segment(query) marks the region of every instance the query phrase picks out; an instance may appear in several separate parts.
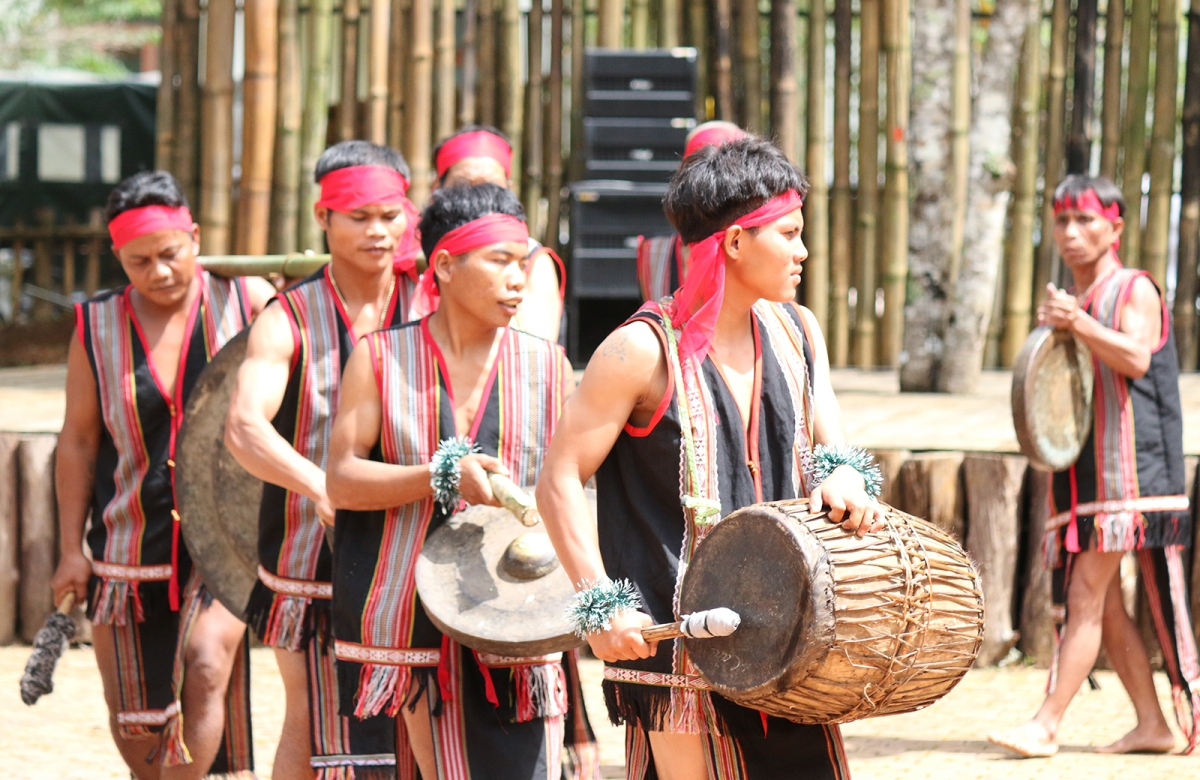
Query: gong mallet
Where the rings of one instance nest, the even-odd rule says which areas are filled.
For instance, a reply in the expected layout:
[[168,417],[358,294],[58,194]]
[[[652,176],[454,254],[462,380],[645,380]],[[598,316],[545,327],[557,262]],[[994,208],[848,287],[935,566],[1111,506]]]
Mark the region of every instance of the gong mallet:
[[515,484],[509,477],[492,472],[488,472],[488,481],[494,495],[500,501],[501,505],[516,517],[524,526],[531,527],[537,524],[541,519],[533,496]]
[[719,607],[686,615],[679,621],[651,626],[641,629],[642,638],[647,641],[661,641],[682,638],[698,639],[729,636],[738,629],[741,619],[738,613],[728,608]]
[[33,643],[33,649],[20,682],[21,698],[26,705],[34,705],[40,697],[53,691],[53,675],[57,662],[68,646],[76,631],[75,621],[67,614],[74,604],[75,596],[74,592],[68,592],[62,599],[55,612],[48,616],[43,627],[38,630]]

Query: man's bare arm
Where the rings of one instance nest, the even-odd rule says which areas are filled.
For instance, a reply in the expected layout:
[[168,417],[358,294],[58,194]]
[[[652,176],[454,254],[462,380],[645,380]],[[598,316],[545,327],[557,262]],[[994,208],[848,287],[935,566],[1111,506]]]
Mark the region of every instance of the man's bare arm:
[[246,277],[244,281],[252,316],[257,317],[274,297],[277,293],[275,288],[267,279],[260,277]]
[[547,253],[539,252],[529,262],[524,293],[524,300],[520,308],[519,316],[521,327],[528,332],[554,342],[558,342],[563,305],[560,284],[555,261]]

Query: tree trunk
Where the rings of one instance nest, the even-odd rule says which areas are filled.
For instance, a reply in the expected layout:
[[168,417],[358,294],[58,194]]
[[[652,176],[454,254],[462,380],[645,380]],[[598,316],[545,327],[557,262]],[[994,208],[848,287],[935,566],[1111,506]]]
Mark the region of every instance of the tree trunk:
[[793,161],[799,160],[798,141],[798,121],[795,33],[796,25],[796,0],[773,0],[771,7],[771,40],[770,45],[771,67],[771,83],[770,105],[771,132],[782,151]]
[[[162,28],[158,54],[160,74],[160,81],[156,101],[156,136],[155,167],[167,171],[171,166],[175,140],[175,109],[176,91],[174,79],[178,71],[176,46],[179,0],[163,0],[162,9]],[[0,624],[0,637],[4,627]]]
[[56,533],[57,527],[57,512],[54,479],[56,437],[52,435],[34,435],[22,438],[18,446],[19,470],[19,505],[21,514],[20,535],[21,559],[21,579],[19,584],[21,635],[25,642],[31,642],[47,615],[55,608],[50,582],[55,570],[57,555]]
[[901,505],[903,500],[900,476],[903,466],[912,456],[911,450],[872,450],[870,453],[879,467],[883,481],[881,493],[879,500],[884,503],[903,509]]
[[563,90],[563,33],[564,15],[563,0],[551,0],[551,38],[550,69],[548,83],[548,100],[545,125],[545,140],[543,164],[546,178],[547,220],[546,228],[542,243],[557,251],[559,244],[559,223],[561,215],[561,195],[563,171],[562,158]]
[[1146,162],[1146,122],[1152,26],[1152,4],[1147,2],[1134,2],[1131,9],[1129,58],[1122,166],[1122,188],[1126,203],[1120,254],[1126,266],[1139,267],[1141,260],[1142,230],[1142,191]]
[[502,0],[502,27],[500,39],[499,98],[499,127],[512,140],[513,148],[512,170],[515,174],[514,185],[519,191],[524,157],[522,144],[524,88],[521,77],[522,70],[520,24],[521,18],[519,0]]
[[883,26],[885,47],[887,51],[887,93],[886,132],[887,142],[886,179],[883,200],[885,238],[882,255],[882,278],[884,294],[884,309],[880,345],[880,363],[889,367],[897,366],[903,338],[905,293],[908,275],[908,143],[907,138],[910,113],[911,57],[909,29],[910,19],[909,0],[883,0]]
[[410,103],[408,107],[408,122],[405,153],[412,175],[409,197],[419,208],[423,205],[430,188],[430,159],[431,151],[433,54],[432,45],[434,26],[432,0],[413,0],[410,31],[411,37],[410,59],[408,69]]
[[268,251],[284,254],[294,252],[297,246],[298,188],[300,168],[301,84],[301,62],[298,38],[298,0],[281,0],[279,7],[278,32],[278,66],[276,131],[273,176],[271,235]]
[[1192,372],[1197,366],[1197,342],[1196,333],[1197,265],[1200,248],[1200,7],[1190,7],[1188,13],[1188,40],[1185,89],[1182,113],[1182,135],[1183,141],[1177,281],[1174,314],[1175,334],[1181,369]]
[[207,13],[205,82],[202,92],[202,126],[200,220],[203,251],[207,254],[228,254],[231,246],[230,228],[233,154],[233,45],[235,22],[235,0],[210,0]]
[[528,29],[528,80],[525,93],[524,122],[524,161],[521,191],[531,234],[541,235],[539,210],[542,193],[543,84],[542,75],[543,49],[543,15],[542,0],[533,0],[527,17]]
[[998,0],[991,22],[978,76],[978,90],[971,134],[971,185],[964,239],[963,261],[955,289],[947,330],[944,357],[938,379],[938,389],[943,392],[972,393],[978,382],[1003,250],[1005,221],[1014,172],[1010,155],[1015,74],[1020,46],[1030,15],[1038,12],[1037,0]]
[[388,60],[388,145],[401,150],[406,124],[406,86],[408,31],[410,16],[408,0],[391,0],[391,26],[389,31]]
[[1052,279],[1057,261],[1057,251],[1053,238],[1053,192],[1062,177],[1064,159],[1066,51],[1070,11],[1069,0],[1053,0],[1047,84],[1047,124],[1045,136],[1044,191],[1042,202],[1041,236],[1037,254],[1033,298],[1034,304],[1043,298],[1046,286]]
[[826,170],[827,145],[825,99],[826,14],[824,0],[813,0],[810,9],[810,25],[808,45],[807,138],[806,171],[811,185],[805,204],[804,242],[810,255],[804,265],[804,300],[822,331],[827,330],[830,294],[829,221],[828,184]]
[[762,102],[759,33],[759,9],[757,0],[740,0],[737,5],[739,42],[743,88],[743,101],[742,126],[750,132],[757,133],[762,131],[765,126],[762,117]]
[[1086,173],[1090,170],[1091,148],[1093,132],[1095,81],[1095,59],[1097,16],[1097,0],[1077,0],[1075,31],[1075,57],[1072,77],[1073,91],[1070,134],[1067,151],[1067,167],[1069,173]]
[[858,295],[854,347],[854,365],[861,367],[875,366],[876,346],[876,317],[875,304],[877,285],[876,267],[878,188],[879,108],[878,104],[880,23],[879,0],[861,0],[860,29],[858,164],[858,194],[856,235],[855,239],[857,276],[856,285]]
[[200,19],[199,0],[181,0],[181,17],[178,27],[178,63],[180,78],[175,138],[176,142],[171,169],[190,203],[198,204],[197,180],[199,111],[200,105],[198,65],[199,61]]
[[387,144],[388,58],[389,34],[391,21],[390,0],[372,0],[370,10],[370,44],[368,72],[368,91],[365,134],[368,139],[376,143]]
[[1149,271],[1163,292],[1167,289],[1166,283],[1170,235],[1170,217],[1173,188],[1177,113],[1178,59],[1178,0],[1158,0],[1155,64],[1154,122],[1151,141],[1149,198],[1141,267]]
[[957,539],[961,543],[964,539],[964,504],[960,476],[964,457],[962,453],[948,452],[930,452],[912,456],[900,469],[898,477],[901,510],[926,520]]
[[735,121],[733,95],[731,41],[732,35],[732,18],[730,0],[714,0],[714,23],[715,47],[713,67],[715,71],[714,81],[716,104],[716,118],[726,121]]
[[625,22],[625,5],[624,0],[599,0],[598,19],[598,45],[603,48],[621,48],[623,44],[623,37]]
[[1100,175],[1117,182],[1118,153],[1120,146],[1122,60],[1125,14],[1125,0],[1108,0],[1106,15],[1104,57],[1104,67],[1101,118],[1102,133],[1100,167]]
[[359,0],[342,0],[342,26],[340,101],[338,112],[338,138],[343,141],[358,138],[357,125],[358,43],[359,35],[360,5]]
[[246,64],[242,90],[243,104],[242,176],[239,189],[236,251],[240,254],[260,255],[266,253],[268,244],[276,120],[278,40],[277,26],[279,11],[276,0],[247,0],[244,9]]
[[20,572],[20,530],[18,453],[20,437],[15,434],[5,433],[0,435],[0,646],[10,645],[16,637],[17,618],[19,613]]
[[913,96],[909,131],[911,207],[908,237],[909,292],[914,296],[905,305],[903,352],[899,372],[902,392],[930,392],[935,386],[940,359],[947,303],[954,289],[947,277],[952,253],[952,235],[955,210],[952,147],[949,143],[954,109],[954,71],[957,16],[956,7],[941,0],[913,0],[913,59],[912,64]]
[[1009,232],[1003,338],[1000,354],[1000,364],[1010,368],[1016,359],[1031,328],[1031,304],[1033,293],[1033,239],[1038,179],[1038,141],[1041,74],[1040,55],[1041,47],[1041,16],[1031,15],[1024,42],[1017,87],[1018,95],[1012,141],[1016,174]]
[[331,60],[333,0],[312,0],[309,15],[309,43],[307,47],[307,70],[301,131],[301,159],[299,189],[299,249],[321,251],[324,245],[322,230],[312,217],[314,205],[319,198],[319,188],[314,179],[316,162],[326,146],[328,123],[328,97]]
[[439,0],[438,9],[436,46],[435,53],[437,89],[434,95],[434,137],[440,140],[454,132],[456,108],[455,61],[455,27],[456,21],[454,0]]
[[832,364],[838,367],[846,366],[848,359],[850,331],[848,294],[852,276],[853,250],[853,206],[850,177],[851,153],[850,115],[852,10],[850,0],[835,0],[835,73],[834,118],[834,174],[831,207],[832,225],[830,247],[832,285],[830,331],[827,336]]
[[1054,625],[1051,592],[1051,573],[1044,560],[1043,543],[1045,524],[1048,518],[1050,477],[1047,473],[1029,469],[1025,478],[1027,530],[1025,545],[1025,568],[1023,576],[1018,580],[1022,583],[1021,608],[1019,621],[1020,633],[1019,649],[1028,657],[1033,658],[1039,667],[1048,667],[1052,661],[1055,645]]

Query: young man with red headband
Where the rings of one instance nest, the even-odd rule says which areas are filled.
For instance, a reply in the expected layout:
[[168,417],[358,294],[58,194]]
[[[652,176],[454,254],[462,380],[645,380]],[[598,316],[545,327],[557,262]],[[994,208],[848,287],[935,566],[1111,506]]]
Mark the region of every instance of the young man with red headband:
[[[131,283],[76,305],[76,335],[69,347],[66,414],[57,449],[56,474],[62,557],[52,582],[56,604],[68,593],[87,605],[114,741],[136,778],[197,778],[209,773],[251,772],[245,624],[212,599],[196,575],[182,539],[174,495],[175,443],[189,395],[201,371],[220,348],[248,324],[275,291],[264,279],[217,279],[196,266],[200,235],[177,183],[167,172],[142,172],[122,182],[109,197],[107,218],[114,252]],[[90,512],[92,521],[87,537],[91,561],[83,553],[84,529]]]
[[1119,563],[1127,551],[1136,551],[1156,632],[1175,697],[1177,718],[1191,753],[1200,737],[1200,669],[1189,611],[1188,584],[1181,552],[1191,541],[1192,526],[1186,489],[1177,360],[1170,315],[1160,290],[1147,272],[1123,267],[1116,254],[1123,225],[1124,201],[1120,190],[1108,179],[1073,175],[1061,182],[1054,195],[1054,241],[1073,277],[1074,289],[1066,292],[1048,284],[1047,298],[1038,310],[1039,323],[1067,332],[1090,348],[1094,370],[1093,429],[1075,465],[1052,476],[1052,513],[1046,532],[1047,565],[1051,566],[1058,644],[1047,697],[1030,723],[988,736],[989,740],[1024,756],[1047,756],[1057,752],[1056,735],[1065,710],[1094,665],[1101,644],[1132,700],[1137,714],[1137,727],[1116,742],[1096,750],[1107,753],[1173,751],[1176,742],[1158,704],[1146,649],[1136,626],[1123,607]]
[[247,608],[247,620],[266,644],[274,647],[286,692],[286,715],[272,775],[283,780],[355,777],[361,779],[394,777],[394,736],[390,718],[361,720],[340,716],[329,620],[332,559],[325,539],[334,514],[326,492],[325,474],[332,418],[337,405],[342,367],[360,336],[405,320],[417,282],[407,243],[415,230],[407,197],[408,167],[398,151],[364,141],[346,141],[327,149],[317,161],[315,174],[322,193],[313,213],[325,232],[332,262],[276,298],[254,325],[231,402],[226,429],[226,444],[242,465],[265,482],[259,521],[259,577]]
[[[692,273],[673,299],[649,304],[602,343],[565,408],[536,489],[538,504],[561,562],[580,592],[573,619],[576,631],[606,663],[604,687],[611,719],[627,725],[627,778],[664,780],[802,778],[840,779],[849,776],[837,727],[803,726],[741,707],[707,690],[682,643],[658,647],[641,639],[641,627],[678,620],[675,593],[694,546],[723,515],[752,503],[809,496],[815,509],[829,507],[833,519],[862,534],[877,528],[878,470],[862,450],[846,446],[838,404],[831,389],[826,348],[812,315],[793,302],[807,252],[801,240],[804,177],[773,145],[753,136],[691,154],[673,178],[663,204],[669,218],[691,249]],[[596,475],[598,528],[589,528],[583,485]]]
[[[439,143],[433,153],[436,174],[435,188],[490,183],[512,190],[511,169],[514,154],[509,139],[498,129],[485,125],[472,125],[462,128]],[[524,302],[511,326],[553,341],[559,340],[562,333],[563,298],[565,293],[565,270],[560,259],[532,237],[529,242],[529,258]],[[428,314],[426,310],[414,311],[414,318]]]
[[[647,301],[657,301],[668,295],[685,281],[687,272],[687,251],[677,233],[666,235],[639,238],[637,253],[637,273],[643,299]],[[745,137],[748,133],[731,122],[716,120],[699,124],[687,136],[683,153],[684,160],[697,151],[708,146],[719,146],[729,141]]]
[[445,780],[558,780],[562,775],[563,715],[568,704],[560,655],[514,659],[471,651],[441,634],[424,613],[415,590],[415,564],[427,535],[444,524],[463,503],[497,505],[486,472],[509,474],[518,485],[532,486],[573,374],[561,346],[508,327],[523,298],[528,232],[520,203],[508,189],[487,184],[437,190],[421,217],[420,236],[436,283],[426,290],[434,312],[417,322],[376,332],[358,344],[346,367],[339,409],[332,436],[328,484],[330,498],[339,508],[334,549],[334,628],[343,706],[364,718],[379,713],[398,717],[398,760],[411,748],[423,777]]

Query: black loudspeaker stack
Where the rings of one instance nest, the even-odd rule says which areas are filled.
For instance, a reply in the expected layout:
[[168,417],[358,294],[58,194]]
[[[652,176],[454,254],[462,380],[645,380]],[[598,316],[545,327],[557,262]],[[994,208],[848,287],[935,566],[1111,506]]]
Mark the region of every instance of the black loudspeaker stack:
[[695,127],[696,51],[689,48],[639,51],[591,49],[586,52],[582,156],[586,180],[571,185],[571,255],[568,300],[570,358],[578,364],[585,362],[603,338],[638,308],[641,297],[636,271],[637,237],[672,233],[660,205],[669,179],[679,165],[688,132]]

